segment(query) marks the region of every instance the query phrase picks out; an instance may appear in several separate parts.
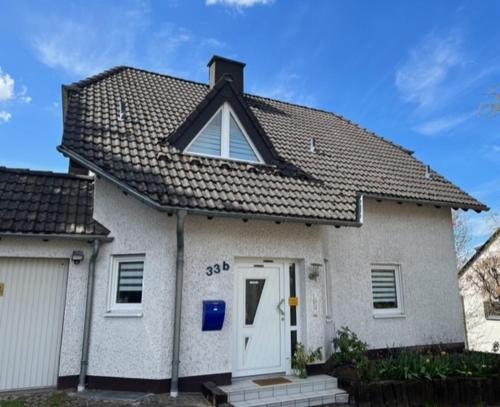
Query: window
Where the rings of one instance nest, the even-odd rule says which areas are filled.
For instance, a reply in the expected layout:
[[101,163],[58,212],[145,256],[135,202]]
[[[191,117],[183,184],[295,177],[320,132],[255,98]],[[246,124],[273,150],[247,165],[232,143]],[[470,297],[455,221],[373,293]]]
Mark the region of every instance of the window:
[[215,114],[211,119],[187,147],[185,152],[192,154],[225,158],[234,160],[259,163],[263,161],[255,148],[246,134],[229,104],[225,103]]
[[130,256],[126,255],[120,256],[112,256],[111,269],[110,286],[108,304],[108,312],[117,311],[140,311],[142,308],[143,282],[144,264],[144,256],[140,255]]
[[245,300],[246,307],[245,314],[245,325],[253,325],[256,314],[263,290],[265,283],[265,279],[246,279]]
[[500,320],[500,302],[492,301],[485,301],[484,304],[485,318],[491,320]]
[[373,302],[374,316],[394,316],[403,315],[401,282],[399,266],[391,265],[376,265],[371,267],[371,278]]

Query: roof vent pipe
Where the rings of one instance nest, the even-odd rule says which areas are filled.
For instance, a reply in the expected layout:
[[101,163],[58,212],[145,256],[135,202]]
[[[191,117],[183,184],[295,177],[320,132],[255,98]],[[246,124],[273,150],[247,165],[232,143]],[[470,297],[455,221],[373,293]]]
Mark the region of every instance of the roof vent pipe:
[[426,166],[425,177],[426,179],[430,179],[432,178],[431,175],[431,169],[429,165]]
[[310,140],[310,152],[313,154],[319,154],[319,150],[316,144],[316,141],[315,137],[311,137]]
[[126,120],[127,116],[127,107],[125,102],[121,101],[119,103],[118,119],[119,121],[123,121]]
[[237,92],[243,93],[244,87],[244,75],[243,73],[245,64],[241,62],[214,55],[208,63],[209,71],[209,85],[211,90],[219,80],[224,76],[231,78],[234,87]]

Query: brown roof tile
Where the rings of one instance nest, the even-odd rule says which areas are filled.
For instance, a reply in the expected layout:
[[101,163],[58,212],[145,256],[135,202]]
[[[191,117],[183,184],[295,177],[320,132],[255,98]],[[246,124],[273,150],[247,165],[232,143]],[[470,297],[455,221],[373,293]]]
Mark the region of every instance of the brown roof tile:
[[[456,207],[486,210],[484,205],[433,171],[430,179],[426,178],[426,166],[412,156],[410,151],[379,136],[334,113],[247,94],[242,97],[282,160],[278,166],[254,165],[218,159],[184,155],[168,142],[168,136],[174,133],[210,92],[207,85],[129,67],[118,67],[68,87],[62,151],[91,163],[102,171],[163,206],[218,210],[226,212],[306,218],[325,221],[355,221],[359,194],[450,205]],[[127,103],[128,118],[122,122],[118,118],[119,102]],[[315,155],[309,152],[309,138],[315,136],[320,153]]]
[[93,214],[93,201],[94,183],[92,178],[57,173],[0,167],[0,233],[31,234],[66,234],[89,235],[107,235],[109,231],[92,218]]

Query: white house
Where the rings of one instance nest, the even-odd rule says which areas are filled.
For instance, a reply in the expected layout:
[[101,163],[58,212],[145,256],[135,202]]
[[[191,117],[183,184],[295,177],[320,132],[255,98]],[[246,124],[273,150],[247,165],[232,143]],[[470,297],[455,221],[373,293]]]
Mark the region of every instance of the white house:
[[500,227],[483,245],[479,247],[471,258],[462,268],[459,273],[459,281],[460,291],[463,298],[464,312],[465,313],[467,342],[468,348],[472,350],[487,352],[492,352],[495,344],[500,342],[500,312],[498,308],[490,304],[487,297],[481,288],[481,285],[475,284],[473,280],[478,281],[477,274],[477,267],[481,267],[480,262],[487,258],[493,257],[500,258]]
[[0,315],[2,338],[0,342],[0,390],[44,386],[144,390],[156,392],[198,390],[203,381],[228,384],[236,377],[291,372],[291,358],[297,342],[323,350],[323,363],[330,356],[335,329],[347,325],[373,348],[464,342],[463,315],[459,297],[450,208],[485,210],[485,206],[413,157],[413,153],[355,124],[337,114],[244,93],[242,63],[214,56],[209,63],[209,85],[128,67],[118,67],[63,88],[64,132],[59,151],[70,159],[69,175],[7,169],[0,170]]

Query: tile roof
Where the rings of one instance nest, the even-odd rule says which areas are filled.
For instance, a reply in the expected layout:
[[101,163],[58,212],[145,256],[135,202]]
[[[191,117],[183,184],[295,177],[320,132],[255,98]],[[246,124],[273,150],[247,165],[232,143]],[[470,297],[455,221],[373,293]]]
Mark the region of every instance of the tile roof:
[[459,277],[463,275],[465,271],[469,269],[480,256],[500,237],[500,226],[481,246],[477,248],[475,252],[469,259],[461,268],[458,273]]
[[92,218],[93,214],[93,199],[94,183],[92,178],[65,174],[0,167],[0,233],[31,234],[64,234],[89,236],[94,235],[107,235],[109,231]]
[[[161,206],[230,213],[305,218],[315,221],[357,221],[358,196],[365,195],[431,203],[478,210],[487,209],[484,205],[433,171],[426,178],[426,166],[412,156],[411,152],[333,113],[248,94],[242,98],[282,159],[279,165],[254,165],[219,159],[184,155],[167,141],[210,92],[208,85],[128,67],[118,67],[65,87],[65,118],[63,140],[60,150],[83,162],[87,163]],[[119,104],[126,103],[128,115],[126,120],[118,120]],[[311,136],[315,137],[320,154],[313,154],[308,150]]]

